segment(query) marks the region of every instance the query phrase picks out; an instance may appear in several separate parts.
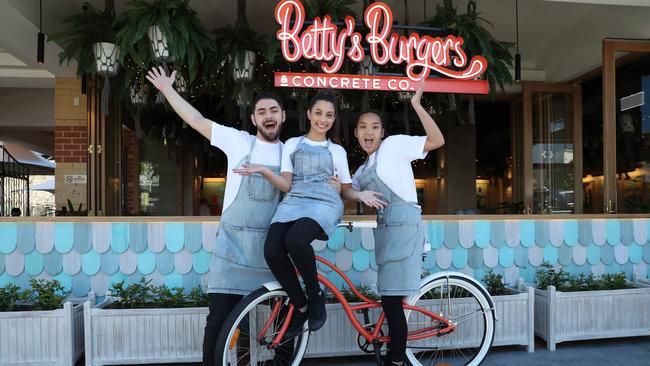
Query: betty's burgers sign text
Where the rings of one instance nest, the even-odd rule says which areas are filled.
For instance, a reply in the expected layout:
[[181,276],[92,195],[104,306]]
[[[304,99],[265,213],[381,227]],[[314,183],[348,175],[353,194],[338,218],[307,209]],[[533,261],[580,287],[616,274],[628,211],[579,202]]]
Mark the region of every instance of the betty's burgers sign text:
[[[329,16],[314,19],[314,23],[301,32],[305,19],[305,10],[300,0],[281,0],[275,8],[275,18],[280,27],[276,35],[280,43],[283,56],[288,62],[296,62],[302,58],[320,61],[323,73],[297,73],[275,72],[275,86],[284,87],[403,91],[408,90],[415,90],[423,76],[428,79],[424,90],[430,92],[488,94],[488,82],[484,80],[476,80],[486,71],[487,61],[481,56],[474,56],[470,61],[463,49],[463,38],[450,35],[445,38],[418,35],[413,32],[408,38],[391,31],[393,19],[392,11],[385,3],[375,2],[366,9],[364,15],[364,22],[369,31],[364,40],[360,32],[355,32],[355,20],[352,16],[345,17],[345,27],[340,28],[332,22]],[[337,74],[346,57],[359,64],[366,56],[363,41],[369,50],[372,61],[378,65],[406,63],[406,77],[341,74]],[[439,77],[428,78],[432,72]]]

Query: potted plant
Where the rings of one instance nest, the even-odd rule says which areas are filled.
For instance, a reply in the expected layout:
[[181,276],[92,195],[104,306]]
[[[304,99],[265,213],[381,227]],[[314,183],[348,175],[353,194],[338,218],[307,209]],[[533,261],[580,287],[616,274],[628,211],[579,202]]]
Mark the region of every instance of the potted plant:
[[505,84],[513,81],[509,69],[512,65],[513,59],[510,49],[515,45],[511,42],[497,41],[483,25],[493,26],[490,22],[483,18],[476,11],[476,2],[470,1],[468,5],[467,13],[459,14],[452,0],[444,0],[444,5],[436,5],[436,12],[434,16],[422,24],[439,28],[446,33],[450,33],[463,38],[468,60],[477,55],[481,55],[487,60],[488,66],[485,76],[489,83],[491,95],[495,92],[497,84],[502,92]]
[[131,0],[128,4],[130,8],[120,16],[119,22],[124,24],[123,28],[117,33],[117,42],[125,51],[121,58],[122,59],[128,55],[140,67],[146,70],[156,61],[172,61],[179,65],[185,65],[188,69],[190,83],[194,80],[197,75],[200,63],[204,56],[204,49],[211,47],[211,41],[209,35],[198,18],[196,12],[189,6],[189,0],[156,0],[152,2],[141,0]]
[[253,92],[261,88],[272,85],[272,70],[270,66],[275,56],[275,49],[271,47],[271,43],[264,37],[250,27],[246,17],[246,0],[237,0],[237,20],[234,26],[230,24],[214,29],[215,46],[207,57],[205,70],[206,78],[220,90],[224,91],[221,100],[221,107],[229,107],[233,101],[238,104],[243,129],[247,129],[249,119],[246,112],[246,108],[253,96]]
[[59,43],[63,50],[59,54],[59,63],[69,62],[74,59],[78,60],[77,77],[81,78],[87,73],[93,74],[98,73],[109,75],[115,74],[118,70],[119,48],[115,43],[116,32],[118,27],[115,18],[114,1],[106,1],[105,9],[101,10],[95,7],[89,2],[84,2],[81,12],[64,17],[63,23],[69,26],[69,30],[51,35],[47,40]]
[[535,311],[535,334],[547,341],[547,348],[552,351],[556,349],[556,344],[564,341],[650,335],[650,318],[646,316],[650,302],[650,284],[641,280],[629,281],[624,273],[607,274],[597,277],[592,274],[587,275],[581,274],[576,276],[561,269],[558,271],[546,262],[536,273],[535,301],[537,305]]
[[[29,281],[31,288],[22,290],[12,283],[0,288],[0,330],[0,364],[7,365],[60,365],[73,366],[82,355],[84,350],[83,323],[83,307],[79,306],[84,300],[65,300],[69,294],[58,281],[32,278]],[[59,339],[55,347],[51,345],[52,339]],[[89,299],[94,298],[91,292]]]
[[104,301],[96,306],[89,301],[84,305],[86,346],[85,353],[86,365],[163,363],[170,362],[200,362],[202,358],[202,349],[201,342],[207,314],[207,295],[199,288],[195,288],[185,294],[183,288],[151,285],[151,280],[142,279],[138,282],[126,286],[124,281],[113,284]]
[[303,3],[306,13],[307,19],[313,19],[316,17],[322,17],[329,14],[333,21],[342,21],[347,15],[355,17],[356,13],[350,8],[358,2],[354,0],[304,0]]

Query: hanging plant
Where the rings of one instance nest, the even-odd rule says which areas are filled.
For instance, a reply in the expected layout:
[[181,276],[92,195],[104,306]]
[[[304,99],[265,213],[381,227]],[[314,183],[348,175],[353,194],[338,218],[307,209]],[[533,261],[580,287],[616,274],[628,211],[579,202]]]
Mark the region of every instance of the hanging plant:
[[156,0],[152,2],[141,0],[131,0],[128,4],[131,8],[120,16],[120,22],[124,22],[124,26],[117,34],[117,42],[125,51],[121,58],[129,56],[143,69],[148,69],[156,60],[173,61],[178,64],[187,66],[190,83],[194,80],[198,74],[199,66],[204,57],[204,50],[210,48],[212,44],[209,34],[202,25],[195,11],[189,7],[189,0]]
[[76,59],[78,63],[77,70],[77,77],[81,78],[87,73],[93,74],[100,73],[111,75],[117,73],[117,62],[120,48],[114,44],[119,24],[115,22],[115,14],[113,1],[107,1],[104,10],[100,10],[87,1],[82,6],[82,12],[66,16],[62,22],[68,26],[68,30],[54,34],[48,37],[48,41],[57,43],[63,48],[59,55],[59,61],[61,65]]
[[317,17],[323,17],[329,14],[333,21],[342,21],[347,16],[351,16],[356,17],[356,13],[350,8],[358,2],[355,0],[303,0],[303,4],[306,12],[307,19],[313,19]]
[[493,96],[498,84],[500,90],[504,92],[504,83],[512,83],[512,78],[509,68],[513,66],[513,57],[510,51],[514,46],[514,42],[504,42],[496,40],[484,26],[485,25],[493,27],[492,23],[481,17],[476,11],[475,1],[470,1],[468,5],[468,12],[464,14],[458,14],[452,0],[445,0],[443,5],[437,5],[434,17],[426,21],[423,25],[440,28],[446,33],[454,34],[463,38],[468,60],[477,55],[485,57],[489,66],[484,76],[488,81],[490,92]]
[[208,56],[206,62],[206,71],[209,80],[224,92],[221,103],[226,106],[233,102],[237,103],[240,108],[240,116],[243,129],[247,129],[249,119],[246,112],[247,105],[253,97],[254,92],[271,85],[272,79],[271,63],[275,60],[276,46],[249,26],[246,16],[246,0],[237,0],[237,21],[235,25],[228,25],[215,29],[215,45],[212,52]]

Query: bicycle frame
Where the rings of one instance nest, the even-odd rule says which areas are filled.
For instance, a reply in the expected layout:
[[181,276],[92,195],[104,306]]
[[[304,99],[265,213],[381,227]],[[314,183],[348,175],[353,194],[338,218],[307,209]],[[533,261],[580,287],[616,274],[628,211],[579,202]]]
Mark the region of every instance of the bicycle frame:
[[[370,343],[380,342],[381,343],[388,343],[390,339],[388,336],[381,336],[380,332],[385,319],[385,315],[383,311],[379,315],[373,331],[369,332],[357,319],[352,312],[366,309],[381,308],[381,303],[370,299],[362,295],[347,276],[338,268],[330,262],[323,258],[316,256],[316,260],[335,271],[345,282],[350,288],[353,293],[361,299],[363,303],[356,305],[351,305],[345,298],[340,290],[330,281],[325,277],[319,273],[318,278],[319,282],[329,289],[337,300],[342,306],[345,313],[352,325],[358,332],[362,336]],[[423,314],[428,317],[445,325],[445,327],[433,326],[409,332],[407,336],[408,341],[420,340],[436,336],[440,336],[454,331],[457,325],[445,318],[437,314],[427,310],[404,303],[404,309],[417,312]],[[286,318],[279,331],[272,343],[268,345],[270,349],[276,347],[280,344],[289,325],[291,317],[294,311],[293,305],[289,305],[289,309]],[[270,327],[275,318],[279,313],[281,303],[277,302],[273,306],[270,317],[264,325],[259,335],[258,339],[262,339]]]

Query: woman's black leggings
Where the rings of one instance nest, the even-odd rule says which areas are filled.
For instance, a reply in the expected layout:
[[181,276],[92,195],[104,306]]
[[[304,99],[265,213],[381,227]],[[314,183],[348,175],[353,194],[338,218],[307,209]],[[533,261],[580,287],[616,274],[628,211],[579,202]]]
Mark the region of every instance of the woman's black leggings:
[[318,282],[315,255],[311,242],[319,237],[324,232],[317,222],[308,218],[301,218],[295,221],[284,223],[273,223],[269,229],[264,246],[264,255],[267,263],[274,276],[287,292],[292,303],[299,308],[306,305],[308,301],[297,277],[294,267],[298,269],[304,282],[308,298],[318,295],[321,289]]
[[386,359],[389,362],[399,363],[404,362],[407,336],[407,325],[403,307],[403,296],[381,296],[381,303],[387,320],[389,332],[390,342],[389,346],[390,352],[390,360]]

